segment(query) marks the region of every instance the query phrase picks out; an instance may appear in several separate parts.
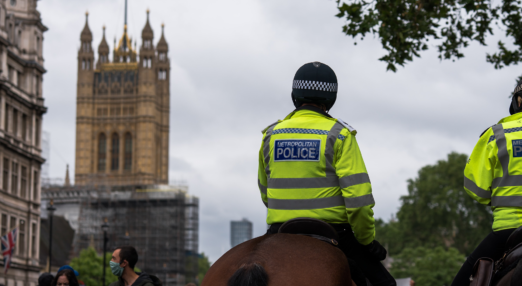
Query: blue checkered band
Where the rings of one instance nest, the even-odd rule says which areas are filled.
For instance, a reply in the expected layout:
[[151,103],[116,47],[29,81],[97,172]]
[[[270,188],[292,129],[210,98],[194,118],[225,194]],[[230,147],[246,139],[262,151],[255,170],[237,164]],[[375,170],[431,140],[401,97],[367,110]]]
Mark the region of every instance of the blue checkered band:
[[[284,128],[280,129],[274,130],[272,134],[311,134],[324,135],[328,135],[329,131],[325,130],[312,129],[294,128]],[[347,137],[340,134],[339,133],[338,138],[338,139],[343,140]]]
[[[505,129],[504,131],[505,135],[507,133],[511,133],[515,132],[522,131],[522,127],[517,127],[513,128]],[[493,135],[491,136],[490,137],[488,143],[492,142],[491,141],[495,140],[495,136]]]
[[337,83],[331,83],[315,81],[303,80],[294,80],[293,83],[293,89],[300,89],[317,90],[331,92],[337,92],[338,87]]
[[278,129],[273,131],[273,134],[310,134],[327,135],[329,131],[325,130],[312,129],[292,128],[285,128],[281,129]]

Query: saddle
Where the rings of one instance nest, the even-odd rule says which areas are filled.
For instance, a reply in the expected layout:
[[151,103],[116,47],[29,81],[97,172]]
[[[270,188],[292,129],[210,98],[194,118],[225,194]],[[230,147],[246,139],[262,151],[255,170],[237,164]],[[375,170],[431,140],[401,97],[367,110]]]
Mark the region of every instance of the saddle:
[[489,258],[480,258],[475,264],[472,275],[470,278],[471,286],[482,286],[505,285],[519,285],[520,281],[522,281],[522,227],[518,227],[509,237],[506,243],[506,248],[508,249],[504,254],[502,258],[495,262]]
[[318,239],[336,246],[338,245],[339,237],[337,232],[332,226],[325,222],[317,219],[309,218],[296,218],[288,221],[282,224],[277,233],[282,233],[303,235]]

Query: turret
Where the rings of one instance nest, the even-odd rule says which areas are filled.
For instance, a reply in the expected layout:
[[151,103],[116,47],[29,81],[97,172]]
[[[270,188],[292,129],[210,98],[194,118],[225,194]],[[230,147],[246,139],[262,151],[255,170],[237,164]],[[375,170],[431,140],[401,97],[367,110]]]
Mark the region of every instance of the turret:
[[78,74],[80,79],[80,74],[87,72],[92,72],[93,68],[94,60],[94,53],[92,49],[92,34],[89,27],[88,22],[88,12],[86,12],[86,20],[85,25],[82,31],[80,36],[81,44],[80,48],[78,52],[78,68],[79,72]]
[[164,36],[164,24],[162,24],[162,31],[161,36],[156,48],[158,56],[157,61],[158,76],[158,80],[167,80],[169,69],[170,71],[170,65],[168,57],[168,45]]
[[103,36],[101,41],[98,47],[98,61],[96,66],[98,70],[100,68],[101,64],[106,63],[108,63],[109,47],[106,41],[105,34],[105,26],[103,26]]
[[145,69],[151,69],[153,64],[153,59],[155,55],[153,44],[153,39],[154,35],[153,31],[150,26],[149,17],[150,12],[147,8],[147,18],[145,26],[142,31],[142,45],[140,51],[140,68]]

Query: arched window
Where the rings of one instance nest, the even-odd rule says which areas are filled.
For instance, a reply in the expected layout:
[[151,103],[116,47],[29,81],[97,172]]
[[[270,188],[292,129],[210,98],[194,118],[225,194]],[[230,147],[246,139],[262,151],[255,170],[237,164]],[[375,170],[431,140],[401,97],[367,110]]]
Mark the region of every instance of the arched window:
[[112,145],[111,148],[111,170],[118,170],[119,168],[119,137],[117,133],[113,133],[111,140]]
[[124,169],[127,170],[131,170],[132,166],[132,137],[130,133],[126,133],[125,136],[125,146]]
[[107,146],[106,137],[104,133],[101,133],[99,137],[98,152],[98,171],[105,171],[106,169],[106,156],[107,150],[106,152]]

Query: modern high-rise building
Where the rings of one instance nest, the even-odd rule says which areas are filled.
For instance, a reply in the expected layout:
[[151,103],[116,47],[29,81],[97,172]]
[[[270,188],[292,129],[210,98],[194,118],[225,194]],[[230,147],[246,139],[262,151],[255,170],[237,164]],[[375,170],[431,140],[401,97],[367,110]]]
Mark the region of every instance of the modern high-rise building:
[[0,0],[0,161],[0,235],[3,236],[14,228],[18,229],[16,245],[7,275],[4,274],[4,259],[0,252],[0,284],[35,286],[41,268],[39,257],[40,201],[40,170],[44,160],[41,153],[42,117],[47,110],[42,95],[42,77],[45,72],[43,54],[43,33],[48,30],[43,24],[37,8],[37,0]]
[[252,222],[248,221],[245,217],[240,221],[231,221],[231,247],[234,247],[241,243],[242,243],[248,240],[252,239],[253,233]]

